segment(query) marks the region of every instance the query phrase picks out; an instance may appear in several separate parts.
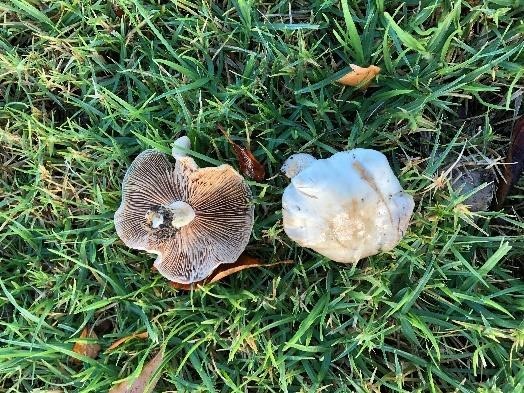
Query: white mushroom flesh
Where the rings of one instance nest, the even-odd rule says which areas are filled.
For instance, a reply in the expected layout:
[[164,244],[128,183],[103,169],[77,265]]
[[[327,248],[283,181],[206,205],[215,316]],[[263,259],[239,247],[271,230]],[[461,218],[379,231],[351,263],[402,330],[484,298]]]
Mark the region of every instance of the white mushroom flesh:
[[164,222],[164,217],[161,213],[154,211],[149,210],[146,214],[146,222],[150,222],[151,228],[155,229],[159,228]]
[[354,263],[360,259],[384,251],[389,251],[397,245],[407,229],[414,206],[413,198],[405,193],[390,167],[386,157],[380,152],[368,149],[355,149],[349,151],[337,153],[326,159],[316,160],[292,179],[283,196],[283,215],[284,229],[288,236],[300,245],[312,249],[337,262]]

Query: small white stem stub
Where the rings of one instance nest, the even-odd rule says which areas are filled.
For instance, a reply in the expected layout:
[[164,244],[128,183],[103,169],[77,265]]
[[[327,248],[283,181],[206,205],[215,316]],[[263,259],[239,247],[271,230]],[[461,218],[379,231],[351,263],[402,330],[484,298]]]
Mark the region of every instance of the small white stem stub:
[[187,150],[191,150],[191,144],[190,140],[187,136],[183,136],[174,141],[172,148],[172,156],[176,159],[177,159],[188,156],[188,154]]

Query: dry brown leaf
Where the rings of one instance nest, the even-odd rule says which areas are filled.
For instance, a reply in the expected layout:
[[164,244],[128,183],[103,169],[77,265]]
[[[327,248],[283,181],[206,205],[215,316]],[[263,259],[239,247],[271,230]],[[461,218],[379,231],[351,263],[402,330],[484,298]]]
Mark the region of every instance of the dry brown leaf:
[[[77,341],[74,345],[72,350],[76,353],[93,359],[97,357],[99,353],[101,348],[99,344],[92,342],[80,342],[88,339],[95,340],[98,338],[94,331],[90,328],[86,326],[83,330],[79,338],[81,341]],[[81,364],[82,360],[75,358],[71,357],[71,361],[77,364]]]
[[374,65],[370,65],[369,67],[361,67],[354,64],[350,64],[352,71],[351,71],[336,81],[342,84],[348,86],[359,87],[364,88],[368,86],[371,82],[380,72],[381,68]]
[[504,169],[503,179],[498,183],[497,198],[497,207],[500,208],[507,196],[513,185],[517,183],[524,169],[524,117],[521,117],[515,124],[512,134],[509,148]]
[[113,10],[117,18],[122,18],[124,16],[124,12],[123,9],[113,4]]
[[267,267],[271,267],[282,264],[288,264],[293,263],[293,260],[285,260],[274,263],[268,264],[263,263],[260,259],[243,254],[242,254],[236,262],[231,264],[221,264],[218,268],[214,270],[212,274],[204,280],[190,284],[186,284],[171,282],[172,286],[177,289],[186,290],[196,289],[201,286],[218,281],[234,273],[250,268],[263,266]]
[[253,336],[249,335],[251,336],[246,337],[245,340],[245,341],[247,344],[251,349],[254,353],[258,353],[258,348],[256,344],[256,341]]
[[148,337],[148,332],[143,332],[141,333],[135,333],[133,334],[119,339],[114,342],[107,348],[106,352],[109,351],[113,350],[120,346],[122,344],[126,342],[136,338],[143,339],[147,339]]
[[256,181],[263,181],[265,177],[265,171],[264,167],[254,156],[250,150],[233,142],[222,126],[218,125],[217,126],[224,135],[232,146],[238,161],[240,167],[240,171],[245,175],[250,178]]
[[162,349],[147,363],[143,367],[138,377],[133,381],[125,381],[117,385],[108,391],[110,393],[152,393],[162,373],[156,373],[162,363],[164,356]]

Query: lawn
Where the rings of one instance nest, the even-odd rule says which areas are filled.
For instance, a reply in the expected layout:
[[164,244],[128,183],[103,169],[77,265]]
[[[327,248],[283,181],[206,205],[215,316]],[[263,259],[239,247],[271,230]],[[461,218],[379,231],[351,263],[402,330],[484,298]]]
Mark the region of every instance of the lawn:
[[[449,184],[446,169],[461,155],[476,157],[484,167],[500,168],[508,149],[512,125],[520,115],[524,86],[524,5],[520,0],[394,1],[286,1],[226,0],[217,2],[118,0],[70,1],[0,0],[0,392],[103,392],[138,369],[161,348],[166,349],[157,391],[198,392],[524,392],[524,180],[515,186],[502,206],[473,213]],[[246,270],[194,291],[177,290],[152,269],[153,255],[127,248],[116,235],[112,217],[120,203],[122,177],[135,156],[148,147],[169,151],[174,138],[188,134],[201,166],[225,163],[240,167],[220,124],[237,144],[248,146],[266,170],[266,181],[248,181],[255,198],[255,226],[246,253],[269,264],[292,258],[294,263]],[[415,198],[416,207],[408,233],[394,250],[361,260],[356,266],[338,264],[293,243],[282,230],[281,195],[288,181],[279,170],[291,153],[306,152],[321,158],[354,147],[374,148],[386,154],[403,187]],[[381,66],[381,72],[366,89],[336,83],[352,64]],[[94,328],[102,350],[96,359],[79,356],[71,349],[85,327]],[[114,349],[108,347],[119,338],[145,332],[148,338],[132,338]]]

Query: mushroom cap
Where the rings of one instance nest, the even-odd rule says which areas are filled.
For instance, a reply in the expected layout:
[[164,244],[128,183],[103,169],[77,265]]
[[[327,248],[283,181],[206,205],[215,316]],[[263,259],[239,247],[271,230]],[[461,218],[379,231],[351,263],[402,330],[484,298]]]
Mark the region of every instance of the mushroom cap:
[[396,246],[406,231],[414,206],[413,198],[404,192],[383,154],[372,149],[354,149],[349,151],[339,152],[328,158],[316,160],[292,179],[290,185],[285,189],[282,202],[284,230],[290,238],[302,246],[310,248],[337,262],[355,263],[360,259],[384,251],[388,251]]
[[291,179],[316,160],[312,155],[305,153],[297,153],[288,157],[282,166],[281,170],[287,177]]
[[[129,168],[123,180],[122,202],[114,217],[117,234],[128,247],[158,254],[154,265],[162,275],[172,281],[189,284],[204,279],[220,264],[235,262],[248,244],[254,220],[254,207],[251,203],[251,193],[242,176],[230,166],[225,164],[217,167],[199,168],[191,157],[179,157],[174,165],[169,160],[167,155],[154,150],[146,150],[138,155]],[[153,213],[160,211],[169,216],[169,209],[173,207],[180,208],[179,201],[187,203],[194,211],[194,218],[188,223],[178,228],[171,224],[175,218],[159,220]],[[151,217],[156,221],[152,226]]]

